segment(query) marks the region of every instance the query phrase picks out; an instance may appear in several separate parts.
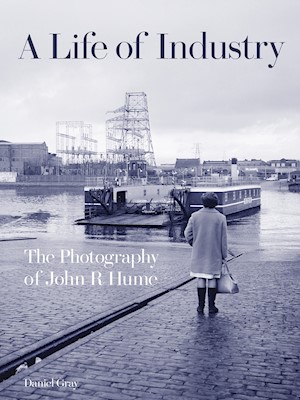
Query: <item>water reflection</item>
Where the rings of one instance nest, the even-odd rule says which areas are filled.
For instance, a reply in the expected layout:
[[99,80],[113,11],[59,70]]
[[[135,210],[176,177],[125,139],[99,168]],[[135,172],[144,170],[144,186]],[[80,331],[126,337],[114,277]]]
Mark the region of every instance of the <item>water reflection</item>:
[[[252,209],[246,210],[237,214],[227,216],[227,225],[238,225],[251,223],[253,221],[259,221],[260,215],[260,208],[256,208]],[[257,218],[256,218],[252,216],[257,216]]]
[[[83,196],[81,188],[37,187],[20,187],[13,189],[0,189],[0,207],[1,211],[0,222],[0,235],[14,235],[34,233],[48,233],[51,240],[51,234],[69,235],[71,232],[75,234],[73,223],[75,219],[82,217],[83,203]],[[79,236],[83,229],[75,229]]]
[[[185,225],[173,225],[168,228],[156,229],[151,228],[103,227],[94,225],[80,226],[73,224],[75,220],[83,217],[84,207],[84,197],[82,188],[72,188],[22,187],[14,189],[0,189],[0,234],[47,233],[48,240],[59,237],[74,240],[98,239],[117,242],[132,242],[179,243],[184,242],[183,233]],[[262,250],[266,252],[271,251],[275,254],[285,250],[299,249],[300,237],[300,194],[281,190],[262,190],[262,207],[260,212],[251,212],[244,216],[228,217],[228,229],[230,242],[240,251],[247,250]]]
[[169,230],[168,230],[170,241],[175,242],[185,242],[184,233],[185,228],[187,224],[185,221],[184,223],[178,224],[173,224],[169,226]]
[[157,229],[149,228],[121,227],[113,226],[87,225],[85,227],[85,233],[88,239],[101,240],[127,241],[134,242],[141,242],[145,241],[149,242],[156,241],[168,241],[168,229],[166,228]]
[[185,222],[184,224],[170,225],[169,227],[155,228],[125,227],[111,226],[89,225],[85,225],[85,231],[86,237],[90,239],[123,241],[140,242],[146,241],[151,242],[186,242],[183,234],[186,224]]
[[32,220],[40,222],[47,223],[51,215],[49,212],[45,212],[41,210],[39,212],[35,212],[27,214],[24,218],[26,220]]
[[85,234],[89,239],[93,239],[116,240],[127,240],[126,236],[127,237],[129,233],[128,230],[130,228],[122,227],[108,226],[90,225],[86,225],[85,228]]
[[[170,224],[168,227],[152,229],[154,228],[143,228],[123,227],[111,226],[89,225],[85,226],[85,233],[89,239],[97,239],[121,241],[141,241],[145,240],[150,241],[159,241],[178,242],[180,243],[185,242],[184,232],[187,222],[182,222],[184,223]],[[258,209],[242,214],[242,213],[237,216],[228,218],[228,227],[238,226],[239,227],[244,226],[249,227],[249,225],[255,225],[257,230],[259,229],[260,221]],[[234,231],[236,228],[228,228]],[[256,214],[256,218],[252,217]]]

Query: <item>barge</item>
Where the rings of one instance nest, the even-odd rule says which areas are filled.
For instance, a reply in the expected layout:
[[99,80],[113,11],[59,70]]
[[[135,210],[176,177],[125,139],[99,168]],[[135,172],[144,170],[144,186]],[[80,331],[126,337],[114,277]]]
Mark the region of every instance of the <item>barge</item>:
[[218,186],[201,186],[193,187],[191,186],[179,187],[164,185],[149,185],[144,185],[113,186],[95,187],[85,187],[85,218],[76,222],[83,224],[93,224],[118,226],[122,220],[122,226],[158,226],[155,222],[153,225],[150,221],[153,216],[162,215],[166,218],[155,218],[159,221],[159,226],[165,226],[169,223],[182,221],[188,219],[192,213],[203,207],[201,197],[204,192],[215,192],[218,197],[219,203],[217,207],[218,211],[227,216],[238,214],[251,210],[259,209],[261,204],[261,190],[260,185],[254,184],[238,184]]
[[246,185],[242,185],[222,187],[193,187],[186,189],[173,189],[173,193],[171,194],[181,207],[182,211],[186,213],[188,218],[193,212],[197,211],[203,207],[201,198],[204,193],[209,192],[214,192],[218,197],[218,204],[216,207],[217,210],[226,216],[243,212],[252,209],[260,208],[261,202],[261,187],[258,185]]

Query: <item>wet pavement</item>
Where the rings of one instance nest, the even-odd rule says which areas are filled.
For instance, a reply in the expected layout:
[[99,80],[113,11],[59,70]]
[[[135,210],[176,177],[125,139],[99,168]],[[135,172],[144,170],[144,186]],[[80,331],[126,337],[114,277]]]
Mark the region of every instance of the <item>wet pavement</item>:
[[[0,260],[1,296],[2,309],[0,335],[1,339],[0,352],[0,366],[33,347],[37,347],[40,340],[50,339],[54,335],[63,334],[64,330],[90,318],[95,318],[102,313],[110,313],[113,307],[122,307],[124,303],[133,302],[138,296],[145,295],[150,297],[152,292],[161,289],[172,280],[188,278],[190,249],[186,243],[175,243],[172,247],[172,257],[170,257],[170,245],[156,245],[152,243],[115,243],[98,240],[77,240],[72,237],[64,239],[63,244],[59,240],[48,242],[47,237],[36,240],[1,242],[5,247],[6,259]],[[144,277],[141,285],[129,285],[128,277],[136,275]],[[30,263],[28,250],[37,250],[41,253],[37,264],[37,257],[32,256],[32,262]],[[44,262],[43,256],[54,254],[55,259],[48,258],[48,263]],[[104,267],[103,256],[109,260]],[[61,253],[62,249],[65,255],[62,260]],[[119,283],[119,272],[123,274]],[[131,264],[133,255],[136,263]],[[143,249],[144,259],[140,259]],[[146,259],[150,255],[156,259]],[[97,281],[100,273],[102,281]],[[31,286],[30,276],[34,279]],[[156,278],[148,282],[151,276]],[[64,278],[67,270],[68,279]],[[112,259],[106,256],[113,255]],[[73,257],[67,252],[72,252]]]
[[[56,353],[34,366],[3,382],[0,386],[0,399],[49,399],[64,398],[77,400],[86,399],[162,399],[166,400],[179,399],[298,399],[300,394],[299,373],[299,262],[284,260],[279,262],[262,260],[252,254],[238,259],[231,265],[231,271],[239,283],[241,293],[233,295],[217,295],[217,302],[220,312],[214,316],[198,316],[196,310],[197,295],[194,281],[159,298],[140,310],[123,318]],[[36,387],[42,383],[45,387]]]

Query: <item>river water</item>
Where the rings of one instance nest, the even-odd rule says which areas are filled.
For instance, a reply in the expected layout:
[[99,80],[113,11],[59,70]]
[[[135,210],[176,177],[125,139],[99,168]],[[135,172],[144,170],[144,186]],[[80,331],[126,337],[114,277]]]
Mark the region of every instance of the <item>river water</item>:
[[[164,248],[171,248],[184,242],[180,227],[176,227],[171,231],[164,229],[124,228],[91,226],[87,227],[74,224],[75,220],[83,217],[84,211],[84,197],[82,188],[65,188],[21,187],[12,189],[0,189],[0,239],[6,239],[20,237],[31,237],[42,238],[48,241],[61,239],[62,243],[67,240],[79,241],[83,243],[91,240],[108,241],[115,246],[126,243],[153,243]],[[279,259],[283,257],[287,257],[290,253],[297,257],[300,253],[300,193],[289,193],[286,188],[281,188],[273,184],[268,185],[264,184],[262,190],[262,203],[261,210],[252,215],[228,221],[228,229],[230,246],[235,253],[259,252],[269,258]]]

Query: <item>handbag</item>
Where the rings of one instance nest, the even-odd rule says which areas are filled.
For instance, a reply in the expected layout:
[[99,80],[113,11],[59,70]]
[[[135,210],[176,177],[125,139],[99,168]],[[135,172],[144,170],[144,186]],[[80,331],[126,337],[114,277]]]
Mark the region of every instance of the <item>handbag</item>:
[[222,270],[221,275],[219,279],[217,279],[217,293],[232,294],[238,293],[239,292],[239,288],[237,283],[231,275],[226,261],[223,261],[222,266]]

